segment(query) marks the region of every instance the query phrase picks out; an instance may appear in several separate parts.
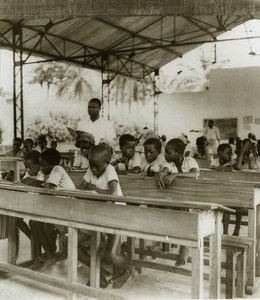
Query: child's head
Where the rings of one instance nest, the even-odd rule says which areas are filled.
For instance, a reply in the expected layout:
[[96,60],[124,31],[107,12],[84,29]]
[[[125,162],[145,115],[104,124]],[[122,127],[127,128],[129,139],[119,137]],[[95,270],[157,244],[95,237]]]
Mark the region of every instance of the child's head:
[[186,146],[184,142],[180,139],[176,138],[175,139],[171,139],[166,145],[165,150],[165,158],[167,162],[175,162],[179,160],[179,159],[183,157],[183,154]]
[[40,159],[40,167],[43,174],[46,175],[50,174],[54,166],[59,165],[61,157],[59,152],[55,149],[49,148],[42,152]]
[[165,135],[162,135],[161,138],[162,142],[166,142],[167,139]]
[[90,168],[93,173],[96,177],[100,177],[103,174],[107,167],[110,162],[111,158],[111,152],[108,146],[109,145],[100,144],[95,146],[90,150],[89,157],[89,162]]
[[259,156],[260,154],[260,138],[257,142],[257,152]]
[[220,161],[224,164],[230,162],[232,157],[232,149],[230,145],[225,143],[221,144],[220,144],[217,150],[218,156]]
[[151,163],[156,160],[159,155],[161,152],[162,145],[159,139],[154,138],[150,138],[144,142],[144,151],[145,157],[147,161],[147,162]]
[[198,150],[201,150],[202,149],[209,144],[207,138],[204,136],[200,136],[202,137],[198,137],[196,141],[196,143]]
[[29,139],[25,139],[23,143],[23,152],[25,156],[31,151],[32,151],[34,143],[32,139],[28,138]]
[[41,153],[35,150],[31,150],[24,158],[24,165],[29,176],[36,176],[40,169],[40,159]]
[[120,136],[119,141],[120,150],[121,150],[123,156],[129,158],[127,159],[131,159],[134,155],[135,154],[136,138],[133,136],[129,134],[122,134],[124,135]]
[[241,141],[237,144],[236,151],[237,155],[239,155],[241,150],[241,147],[246,144],[249,144],[250,145],[244,153],[242,163],[243,164],[248,160],[250,155],[251,150],[252,146],[251,148],[251,143],[249,139],[243,139],[245,140]]
[[52,142],[51,140],[50,146],[51,148],[56,149],[57,147],[57,141],[53,140]]
[[45,149],[47,145],[47,141],[46,136],[42,135],[40,135],[38,139],[38,144],[43,151]]
[[80,139],[80,146],[81,154],[86,157],[88,157],[89,153],[91,149],[95,144],[95,139],[93,135],[89,133],[85,132],[81,134]]
[[13,148],[13,151],[18,152],[20,149],[22,145],[22,139],[18,137],[17,137],[13,139],[13,146],[12,144]]

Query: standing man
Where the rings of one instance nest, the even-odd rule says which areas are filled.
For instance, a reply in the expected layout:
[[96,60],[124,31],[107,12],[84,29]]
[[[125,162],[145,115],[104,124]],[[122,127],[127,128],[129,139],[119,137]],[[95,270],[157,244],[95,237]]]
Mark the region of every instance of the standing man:
[[220,136],[218,127],[214,126],[214,121],[212,120],[208,120],[208,126],[205,128],[203,133],[204,135],[207,139],[209,143],[209,147],[212,149],[213,153],[213,154],[217,154],[217,149],[220,143]]
[[89,119],[85,120],[85,119],[80,121],[78,125],[78,130],[83,131],[90,133],[95,137],[95,141],[96,145],[100,143],[100,141],[103,142],[107,143],[112,146],[113,146],[115,137],[116,137],[115,131],[111,122],[101,117],[100,118],[101,102],[98,98],[93,98],[89,101],[88,105],[88,109]]

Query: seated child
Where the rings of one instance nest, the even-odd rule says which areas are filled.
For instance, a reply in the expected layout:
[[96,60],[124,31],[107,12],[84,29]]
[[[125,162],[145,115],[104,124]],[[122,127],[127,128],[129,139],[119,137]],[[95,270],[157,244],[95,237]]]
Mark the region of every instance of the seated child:
[[[42,246],[45,252],[43,256],[36,256],[33,268],[36,270],[44,271],[50,266],[58,260],[55,254],[56,250],[56,242],[57,230],[62,231],[64,230],[64,227],[60,225],[56,225],[48,224],[36,221],[31,221],[30,224],[32,231],[33,236],[36,241]],[[56,149],[49,148],[42,152],[40,159],[40,166],[41,170],[45,177],[44,187],[47,188],[61,190],[67,189],[68,190],[74,190],[75,186],[69,176],[63,168],[63,167],[59,165],[60,161],[60,154]],[[41,253],[39,249],[37,254]]]
[[95,139],[93,135],[88,133],[82,133],[79,140],[79,149],[75,150],[75,155],[74,160],[73,167],[81,169],[88,169],[89,167],[88,155],[90,150],[95,144]]
[[[121,187],[120,186],[118,176],[114,168],[110,163],[111,157],[111,152],[107,145],[100,144],[93,147],[89,154],[89,161],[90,167],[84,176],[79,188],[82,189],[93,190],[101,194],[122,195]],[[121,235],[108,234],[108,237],[105,248],[105,258],[108,263],[113,265],[118,277],[114,281],[113,288],[120,288],[127,280],[130,276],[130,274],[127,270],[127,264],[126,257],[121,252],[120,245],[121,239]],[[105,288],[108,284],[106,277],[112,275],[101,266],[101,286]],[[87,253],[79,253],[79,259],[89,266],[90,258]]]
[[[43,184],[44,180],[44,176],[41,171],[40,168],[40,164],[39,159],[41,154],[37,151],[31,151],[25,156],[24,160],[24,164],[26,171],[25,175],[21,181],[19,182],[23,184],[39,187]],[[21,218],[17,218],[17,225],[20,230],[30,239],[31,239],[31,230],[25,221]]]
[[209,143],[206,137],[204,136],[200,136],[202,137],[198,137],[196,141],[196,148],[194,147],[191,148],[189,155],[189,157],[192,157],[196,159],[204,159],[210,161],[213,155],[213,151],[212,150],[209,146]]
[[162,144],[160,140],[156,138],[150,138],[144,142],[144,156],[142,157],[142,161],[141,166],[142,174],[150,176],[154,176],[156,172],[157,173],[162,170],[166,162],[164,158],[161,154]]
[[29,152],[33,150],[33,147],[34,143],[32,139],[28,138],[24,140],[23,143],[23,153],[25,157]]
[[121,153],[122,154],[117,157],[115,157],[111,163],[115,168],[117,172],[122,173],[139,173],[141,170],[141,157],[139,153],[135,151],[136,142],[136,138],[133,136],[129,134],[122,134],[124,135],[120,136],[119,143]]
[[[165,151],[165,158],[168,163],[159,174],[158,179],[158,185],[162,190],[165,186],[169,186],[176,176],[176,173],[181,173],[185,176],[179,174],[178,177],[197,177],[199,173],[199,167],[195,159],[191,157],[184,157],[185,143],[180,139],[172,139],[166,144]],[[186,264],[187,260],[189,256],[189,249],[185,246],[181,245],[177,261],[176,260],[175,266],[180,266]]]
[[220,144],[217,150],[218,158],[212,158],[211,163],[211,168],[227,167],[232,166],[234,162],[232,164],[232,149],[230,145],[231,144],[227,144],[223,143],[224,144]]

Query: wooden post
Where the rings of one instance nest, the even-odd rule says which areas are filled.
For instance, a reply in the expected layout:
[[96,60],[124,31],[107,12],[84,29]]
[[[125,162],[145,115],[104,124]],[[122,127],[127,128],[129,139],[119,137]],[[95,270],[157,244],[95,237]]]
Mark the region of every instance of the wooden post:
[[9,217],[8,226],[8,263],[11,264],[16,264],[18,251],[18,238],[19,240],[18,234],[18,230],[15,217]]
[[90,272],[90,286],[92,287],[99,288],[100,286],[100,251],[101,233],[99,232],[93,232],[95,231],[91,232],[91,253]]
[[76,282],[77,282],[77,267],[78,247],[78,230],[74,228],[69,227],[68,230],[68,259],[67,257],[68,263],[68,281],[73,283]]
[[222,212],[218,211],[215,212],[216,215],[215,232],[214,234],[210,236],[210,274],[209,283],[210,281],[209,288],[209,298],[214,299],[218,299],[220,298],[221,286],[221,230]]
[[135,238],[127,237],[127,257],[128,267],[132,276],[134,276],[134,271],[133,262],[135,250]]
[[237,257],[237,280],[236,293],[236,297],[240,297],[245,298],[245,294],[246,278],[246,261],[247,251],[242,251],[244,252],[239,253]]
[[192,283],[191,292],[191,298],[196,299],[202,299],[203,297],[203,250],[204,248],[203,243],[203,239],[201,242],[201,247],[195,248],[190,248],[192,260],[191,273],[192,271],[191,280],[191,285]]
[[236,271],[235,267],[236,263],[235,254],[233,250],[226,249],[226,297],[227,299],[231,299],[235,298],[235,283]]

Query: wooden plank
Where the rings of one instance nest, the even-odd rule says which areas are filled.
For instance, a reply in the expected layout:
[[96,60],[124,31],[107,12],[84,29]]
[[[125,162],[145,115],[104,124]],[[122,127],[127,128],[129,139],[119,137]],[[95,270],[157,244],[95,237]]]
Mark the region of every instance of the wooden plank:
[[99,288],[100,286],[100,249],[101,237],[101,233],[92,231],[91,234],[91,248],[90,275],[90,286],[92,287]]
[[235,289],[236,267],[235,269],[236,263],[236,258],[234,254],[234,251],[230,250],[227,250],[226,257],[227,268],[226,271],[226,280],[227,284],[226,285],[226,292],[225,294],[227,299],[231,299],[235,298]]
[[210,287],[209,298],[215,299],[219,299],[220,297],[220,289],[221,267],[221,227],[222,213],[220,212],[216,212],[216,214],[215,233],[214,234],[210,236]]
[[130,237],[127,237],[127,259],[128,267],[130,271],[132,276],[134,276],[135,272],[135,270],[133,264],[135,249],[135,239]]
[[125,300],[127,299],[121,296],[113,295],[112,293],[106,292],[101,289],[97,289],[92,287],[88,287],[77,283],[71,283],[67,281],[56,278],[40,273],[13,265],[8,265],[0,262],[0,270],[1,270],[17,274],[33,280],[34,280],[56,287],[60,288],[77,293],[80,293],[96,299],[113,300]]
[[67,276],[68,274],[68,281],[73,283],[76,282],[77,282],[77,267],[78,247],[78,230],[70,227],[68,229],[68,253],[67,257],[68,265],[68,271]]
[[[99,225],[103,227],[112,227],[120,229],[126,228],[130,230],[163,235],[167,237],[170,236],[192,240],[198,240],[198,233],[201,233],[198,229],[198,213],[188,213],[181,211],[130,206],[117,205],[109,203],[103,203],[91,201],[87,201],[62,197],[54,197],[50,195],[35,194],[19,192],[13,192],[2,190],[0,200],[0,207],[4,209],[17,211],[26,212],[32,215],[39,215],[56,218],[72,221],[84,223],[89,223],[93,225]],[[183,223],[183,226],[178,225]]]
[[237,272],[236,291],[236,296],[239,297],[245,298],[245,294],[246,278],[246,260],[247,252],[245,251],[240,253],[237,256]]
[[8,257],[7,259],[9,264],[16,264],[17,257],[18,251],[18,229],[16,223],[16,218],[12,217],[10,217],[8,223]]
[[193,299],[202,299],[203,297],[203,248],[203,241],[201,241],[201,247],[195,248],[190,248],[192,260],[192,264],[191,273],[192,273],[191,282],[192,286],[191,291],[191,295]]

